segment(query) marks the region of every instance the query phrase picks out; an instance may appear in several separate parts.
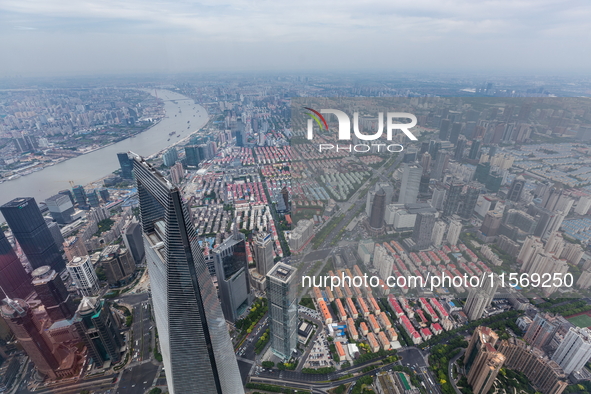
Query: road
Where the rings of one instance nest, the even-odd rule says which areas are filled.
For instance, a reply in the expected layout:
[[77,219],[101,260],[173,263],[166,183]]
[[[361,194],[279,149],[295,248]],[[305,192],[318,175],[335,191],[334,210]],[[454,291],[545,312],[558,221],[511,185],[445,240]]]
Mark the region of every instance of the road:
[[460,352],[450,360],[449,359],[448,368],[448,378],[454,388],[456,394],[462,394],[458,387],[457,386],[456,381],[453,377],[453,373],[452,366],[465,352],[466,349],[462,348]]
[[435,378],[432,373],[428,368],[428,364],[421,350],[415,347],[410,347],[398,352],[398,354],[402,359],[401,364],[414,370],[417,375],[421,377],[429,393],[433,394],[442,394],[442,393],[439,387],[435,382]]
[[246,383],[250,372],[257,361],[257,355],[255,352],[255,345],[269,326],[268,321],[268,314],[265,314],[255,326],[241,347],[236,350],[238,365],[243,383]]

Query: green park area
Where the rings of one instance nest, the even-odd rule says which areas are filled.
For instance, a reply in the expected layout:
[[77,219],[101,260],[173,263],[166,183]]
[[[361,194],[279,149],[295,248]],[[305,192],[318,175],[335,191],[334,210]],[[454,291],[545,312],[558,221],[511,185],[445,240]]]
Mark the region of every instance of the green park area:
[[574,325],[581,328],[591,327],[591,318],[588,314],[584,314],[578,316],[567,318],[568,321]]

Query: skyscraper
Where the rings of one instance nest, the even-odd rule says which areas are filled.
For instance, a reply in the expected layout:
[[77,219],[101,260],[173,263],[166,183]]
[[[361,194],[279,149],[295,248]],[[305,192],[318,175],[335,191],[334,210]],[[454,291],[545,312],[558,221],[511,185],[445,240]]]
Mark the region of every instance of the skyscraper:
[[420,165],[414,164],[405,163],[403,166],[403,172],[399,196],[398,203],[403,204],[412,204],[416,203],[419,190],[419,186],[423,170]]
[[42,302],[51,320],[55,322],[59,320],[72,318],[75,312],[75,305],[71,296],[67,290],[59,274],[48,266],[43,266],[36,269],[32,273],[33,280],[32,283],[40,301]]
[[524,177],[520,175],[518,175],[513,181],[507,195],[507,199],[512,201],[517,202],[519,201],[524,187],[526,182]]
[[486,307],[488,307],[493,299],[499,283],[498,277],[494,274],[487,274],[481,282],[479,287],[474,287],[470,289],[466,302],[463,309],[469,320],[476,320],[481,318],[484,312]]
[[505,356],[495,350],[494,345],[498,341],[498,336],[490,328],[479,326],[475,330],[468,347],[465,357],[465,368],[468,373],[467,376],[468,384],[472,385],[472,391],[476,394],[487,394],[492,385],[497,375],[505,360]]
[[189,166],[198,167],[199,163],[205,158],[200,157],[199,148],[197,145],[187,145],[189,146],[185,146],[185,162],[187,166]]
[[462,160],[464,156],[464,152],[466,148],[467,142],[466,138],[462,136],[461,135],[456,144],[454,152],[454,160],[458,161],[458,162]]
[[448,119],[442,119],[440,124],[439,139],[443,141],[448,140],[448,138],[450,131],[451,121]]
[[87,199],[86,192],[83,186],[81,185],[76,185],[78,186],[74,186],[72,190],[73,192],[76,203],[80,206],[86,206],[87,204]]
[[386,195],[383,189],[380,189],[375,195],[373,201],[371,209],[371,214],[369,220],[370,227],[373,229],[380,230],[383,228],[384,224],[385,213],[386,203]]
[[163,361],[166,368],[168,389],[171,394],[194,392],[196,388],[205,393],[239,394],[244,392],[237,363],[220,303],[197,240],[197,236],[188,211],[182,199],[179,189],[166,180],[161,174],[136,154],[133,160],[138,192],[144,237],[147,263],[151,281],[151,290]]
[[121,169],[121,177],[124,179],[133,179],[133,172],[132,174],[133,166],[133,161],[131,160],[126,152],[122,152],[117,154]]
[[464,183],[460,182],[453,182],[450,186],[447,193],[447,197],[443,205],[443,213],[442,213],[444,217],[450,216],[457,213],[462,197],[462,191],[464,187]]
[[418,212],[416,218],[412,238],[415,242],[418,249],[425,249],[429,247],[431,242],[432,234],[436,219],[435,214],[431,212]]
[[245,311],[252,301],[252,295],[250,289],[250,282],[249,277],[245,237],[241,232],[235,231],[232,236],[213,249],[214,259],[214,264],[222,309],[225,317],[227,321],[235,322],[241,314]]
[[74,212],[74,208],[72,203],[70,199],[67,195],[61,194],[57,194],[45,200],[45,202],[53,219],[60,224],[67,224],[72,222],[72,217],[71,217]]
[[270,271],[274,264],[273,253],[273,241],[271,233],[263,232],[259,232],[254,241],[254,254],[257,272],[264,276]]
[[145,253],[142,235],[142,231],[140,226],[137,222],[133,222],[128,225],[123,234],[123,239],[126,246],[131,252],[133,257],[136,264],[141,264],[144,258]]
[[449,158],[448,157],[448,152],[444,150],[439,150],[436,156],[431,173],[431,178],[441,181],[443,173],[447,166]]
[[284,360],[288,360],[296,349],[297,345],[297,297],[295,283],[296,269],[283,263],[277,263],[267,274],[266,289],[269,305],[271,349],[273,353]]
[[548,344],[560,326],[560,322],[556,317],[551,315],[548,313],[537,313],[532,323],[529,327],[524,336],[524,340],[529,344],[534,347],[541,349]]
[[168,167],[172,166],[177,162],[178,158],[178,153],[175,147],[174,146],[170,148],[162,155],[163,164]]
[[116,321],[105,300],[97,297],[83,297],[74,317],[73,322],[79,335],[87,347],[90,356],[97,365],[104,366],[105,362],[110,361],[112,365],[120,361],[122,349],[124,345],[124,338],[120,335],[120,330]]
[[591,358],[591,331],[587,328],[571,327],[563,340],[552,357],[552,360],[559,364],[567,375],[574,371],[580,371]]
[[65,268],[65,264],[58,247],[36,203],[34,198],[28,197],[26,198],[16,198],[0,207],[0,210],[31,265],[34,269],[44,265],[49,265],[59,273]]
[[460,209],[458,209],[458,213],[461,217],[465,219],[469,219],[474,213],[474,209],[475,209],[482,187],[481,183],[473,182],[466,187],[466,191],[462,199],[462,204],[460,205]]
[[[31,284],[31,278],[22,265],[22,264],[8,240],[5,236],[4,232],[0,230],[0,288],[0,295],[3,299],[6,295],[11,298],[20,298],[25,299],[33,292],[33,288]],[[6,294],[1,290],[3,289]]]
[[475,160],[479,158],[478,157],[482,143],[482,140],[478,139],[479,140],[473,140],[472,143],[469,154],[468,158],[471,160]]
[[462,130],[462,123],[456,122],[454,122],[451,127],[450,135],[449,137],[449,141],[455,144],[458,142],[458,139]]
[[99,262],[104,270],[108,283],[112,285],[122,283],[127,283],[130,279],[135,270],[135,263],[130,250],[126,248],[123,248],[117,244],[106,246],[101,253]]
[[97,276],[89,255],[85,256],[80,256],[74,257],[74,259],[67,264],[67,269],[76,287],[81,295],[88,296],[96,295],[100,289]]
[[462,225],[460,221],[458,220],[453,220],[453,218],[450,222],[447,235],[447,242],[451,245],[456,245],[459,239],[460,233],[461,233]]
[[19,344],[24,350],[40,373],[47,376],[52,379],[57,378],[56,370],[60,367],[60,362],[54,353],[52,349],[35,324],[35,319],[28,303],[21,299],[10,299],[6,298],[4,303],[0,308],[1,314],[14,334]]

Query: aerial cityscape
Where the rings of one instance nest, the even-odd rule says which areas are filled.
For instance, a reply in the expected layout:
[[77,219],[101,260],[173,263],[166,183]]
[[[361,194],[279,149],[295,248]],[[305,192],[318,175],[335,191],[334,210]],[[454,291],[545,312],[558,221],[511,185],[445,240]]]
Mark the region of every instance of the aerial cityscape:
[[336,393],[456,394],[461,393],[591,393],[591,119],[590,82],[582,79],[565,84],[555,80],[442,78],[428,86],[419,80],[320,74],[286,74],[282,75],[218,75],[115,84],[82,79],[76,85],[43,83],[30,90],[16,85],[0,91],[0,289],[0,391],[10,393]]

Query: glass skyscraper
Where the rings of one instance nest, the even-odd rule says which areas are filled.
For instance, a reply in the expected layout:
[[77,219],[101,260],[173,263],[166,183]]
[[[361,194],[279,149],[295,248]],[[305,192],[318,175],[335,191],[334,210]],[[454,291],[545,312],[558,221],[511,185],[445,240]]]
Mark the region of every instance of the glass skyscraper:
[[267,274],[266,289],[269,305],[271,348],[273,353],[284,360],[290,359],[297,346],[297,297],[295,283],[296,269],[283,263],[277,263]]
[[59,272],[63,271],[65,267],[65,262],[53,237],[40,211],[34,198],[28,197],[24,198],[16,198],[0,207],[1,212],[30,263],[33,269],[46,265]]
[[151,283],[151,292],[160,345],[166,372],[169,392],[179,394],[195,392],[207,393],[240,394],[244,391],[238,366],[220,303],[216,291],[199,246],[196,232],[191,220],[190,215],[179,190],[141,157],[134,155],[134,173],[136,178],[147,262]]

